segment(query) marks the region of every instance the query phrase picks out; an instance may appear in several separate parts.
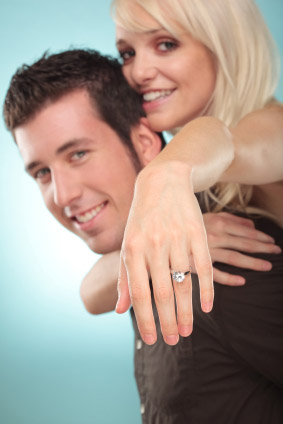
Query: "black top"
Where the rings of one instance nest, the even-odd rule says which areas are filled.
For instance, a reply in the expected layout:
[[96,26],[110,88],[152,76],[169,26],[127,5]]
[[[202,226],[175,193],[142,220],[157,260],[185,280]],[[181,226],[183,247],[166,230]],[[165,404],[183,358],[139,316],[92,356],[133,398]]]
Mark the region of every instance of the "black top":
[[[192,335],[187,338],[181,338],[176,346],[169,346],[163,342],[155,304],[154,311],[158,334],[158,341],[152,346],[148,346],[140,340],[133,311],[131,310],[136,337],[135,363],[135,373],[141,400],[142,423],[153,424],[283,424],[283,253],[279,254],[253,254],[252,256],[266,259],[273,263],[272,271],[266,272],[251,271],[215,263],[218,269],[244,276],[247,284],[238,288],[215,284],[215,300],[213,310],[210,314],[203,313],[200,307],[198,282],[196,276],[193,280],[194,327]],[[263,218],[255,220],[256,228],[267,233],[275,238],[277,244],[283,248],[283,230],[271,221]]]

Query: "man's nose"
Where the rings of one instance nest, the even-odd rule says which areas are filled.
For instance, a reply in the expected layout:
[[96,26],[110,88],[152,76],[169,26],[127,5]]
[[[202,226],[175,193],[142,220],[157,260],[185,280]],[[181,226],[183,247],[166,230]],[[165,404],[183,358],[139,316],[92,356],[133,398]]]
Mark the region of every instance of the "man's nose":
[[144,85],[154,79],[157,74],[157,68],[152,59],[149,55],[143,54],[136,54],[136,55],[133,61],[131,69],[131,78],[133,82],[136,86],[140,86]]
[[56,205],[62,208],[69,206],[77,199],[81,196],[81,189],[82,191],[81,185],[78,180],[74,178],[69,173],[60,171],[62,172],[53,172],[52,179],[53,189],[53,193],[54,201]]

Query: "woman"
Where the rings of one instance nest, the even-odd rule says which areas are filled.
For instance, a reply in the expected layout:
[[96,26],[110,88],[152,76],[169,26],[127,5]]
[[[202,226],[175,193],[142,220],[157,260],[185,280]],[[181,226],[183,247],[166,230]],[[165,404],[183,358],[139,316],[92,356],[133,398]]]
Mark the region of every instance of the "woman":
[[[141,93],[151,128],[156,131],[170,130],[176,136],[157,158],[141,172],[137,180],[135,194],[124,238],[119,283],[119,298],[116,310],[123,313],[130,306],[129,282],[132,302],[142,338],[148,344],[155,343],[156,335],[148,278],[151,275],[156,304],[164,338],[170,344],[178,343],[178,334],[188,336],[192,327],[192,304],[183,293],[190,291],[190,277],[179,284],[174,280],[174,293],[170,273],[174,271],[187,271],[194,265],[199,276],[202,308],[206,313],[211,310],[213,301],[212,270],[202,218],[194,193],[204,191],[203,202],[207,211],[229,210],[244,213],[255,212],[270,217],[283,227],[283,166],[283,132],[282,109],[273,98],[277,82],[276,54],[271,37],[253,1],[208,2],[183,0],[175,1],[115,0],[114,4],[117,29],[117,46],[123,62],[124,74],[131,86]],[[175,318],[174,294],[178,311],[178,326]]]
[[[207,210],[218,211],[223,209],[245,211],[252,211],[251,205],[264,207],[259,209],[283,222],[277,205],[282,187],[279,183],[263,187],[258,184],[272,183],[282,180],[282,108],[274,102],[273,95],[277,80],[276,73],[276,56],[271,38],[257,9],[251,1],[240,2],[194,2],[188,1],[168,2],[148,1],[117,0],[114,4],[117,24],[117,45],[123,61],[124,72],[130,84],[144,95],[144,105],[151,126],[155,131],[170,130],[176,133],[176,128],[190,121],[156,160],[140,174],[137,182],[135,198],[125,240],[130,283],[138,278],[146,283],[138,289],[145,302],[133,302],[141,334],[150,334],[146,342],[153,343],[156,337],[151,308],[147,268],[152,276],[154,288],[158,291],[163,280],[163,295],[171,298],[163,307],[157,299],[157,305],[166,341],[173,345],[178,339],[178,330],[183,337],[191,333],[191,307],[189,301],[185,306],[179,293],[180,286],[174,284],[178,307],[178,329],[176,324],[169,266],[174,270],[186,270],[194,261],[200,278],[201,287],[208,290],[206,309],[211,309],[212,296],[211,281],[211,266],[201,217],[193,193],[211,187],[218,179],[246,184],[224,184],[216,186],[214,192],[207,191],[204,197]],[[130,303],[124,266],[122,262],[120,282],[120,299],[117,306],[117,312],[124,312]],[[251,183],[257,185],[252,199]],[[156,198],[158,202],[152,217],[152,208]],[[142,223],[135,218],[137,213],[144,218]],[[136,242],[134,238],[138,238],[139,251],[135,253]],[[192,175],[193,190],[189,182],[188,175]],[[173,235],[177,239],[170,251]],[[212,205],[207,193],[216,201]],[[189,277],[182,285],[189,286]],[[162,194],[165,200],[163,206],[160,200]],[[163,253],[158,247],[158,243],[163,245]],[[173,226],[171,216],[177,221]],[[136,287],[132,286],[135,299]],[[139,263],[133,266],[136,257]],[[160,229],[163,224],[166,233]],[[151,259],[158,256],[158,262]],[[137,276],[136,265],[140,269]],[[265,106],[264,110],[255,110]]]
[[[137,180],[134,199],[125,235],[122,257],[126,264],[133,305],[144,344],[139,337],[136,322],[133,318],[136,335],[135,370],[141,401],[143,423],[181,424],[194,423],[283,423],[282,389],[283,374],[282,355],[283,256],[263,254],[256,257],[268,259],[274,265],[268,274],[216,264],[219,271],[245,276],[246,284],[241,287],[216,286],[215,305],[211,314],[203,314],[199,305],[198,286],[193,282],[195,323],[192,336],[178,339],[178,332],[185,337],[192,329],[191,306],[187,294],[191,289],[189,277],[180,283],[175,282],[173,294],[170,270],[186,271],[196,264],[202,291],[206,287],[210,295],[211,272],[201,214],[193,193],[204,190],[204,211],[228,210],[246,217],[255,212],[260,218],[250,215],[258,230],[267,231],[283,248],[283,191],[282,187],[283,131],[282,108],[274,102],[273,95],[276,84],[275,68],[269,35],[252,1],[239,0],[116,0],[117,44],[123,63],[124,73],[130,84],[142,94],[150,125],[156,131],[168,130],[178,133],[170,143],[140,174]],[[113,270],[112,281],[116,280],[118,255],[115,251],[109,258],[104,257],[96,266],[96,282],[104,295],[104,268]],[[125,268],[122,262],[118,312],[124,312],[130,304]],[[219,234],[219,227],[213,224],[212,233],[204,213],[211,256],[215,260],[214,242]],[[155,300],[152,314],[148,272],[151,276]],[[237,247],[242,251],[249,237],[245,235]],[[112,306],[115,300],[107,295],[101,298]],[[178,328],[175,318],[174,293],[176,297],[178,316]],[[236,219],[240,217],[222,213],[219,218]],[[155,321],[159,338],[153,346],[147,346],[156,340]],[[161,342],[161,331],[167,344]],[[224,236],[222,246],[227,253]]]

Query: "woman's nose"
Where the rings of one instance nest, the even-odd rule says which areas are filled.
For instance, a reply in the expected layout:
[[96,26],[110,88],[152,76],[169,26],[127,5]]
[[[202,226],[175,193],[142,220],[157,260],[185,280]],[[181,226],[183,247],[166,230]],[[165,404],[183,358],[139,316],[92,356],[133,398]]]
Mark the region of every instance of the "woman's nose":
[[134,86],[139,87],[145,85],[151,81],[156,77],[157,73],[157,68],[150,58],[146,55],[140,55],[136,54],[136,55],[133,59],[131,66],[130,73],[130,77]]

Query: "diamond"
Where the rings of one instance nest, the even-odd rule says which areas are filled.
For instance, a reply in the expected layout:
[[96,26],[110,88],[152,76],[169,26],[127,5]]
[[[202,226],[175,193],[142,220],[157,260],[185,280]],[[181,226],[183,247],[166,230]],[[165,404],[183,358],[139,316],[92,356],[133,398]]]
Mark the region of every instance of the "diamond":
[[172,276],[173,280],[174,280],[179,283],[183,282],[185,278],[185,273],[178,271],[174,271],[172,274]]

